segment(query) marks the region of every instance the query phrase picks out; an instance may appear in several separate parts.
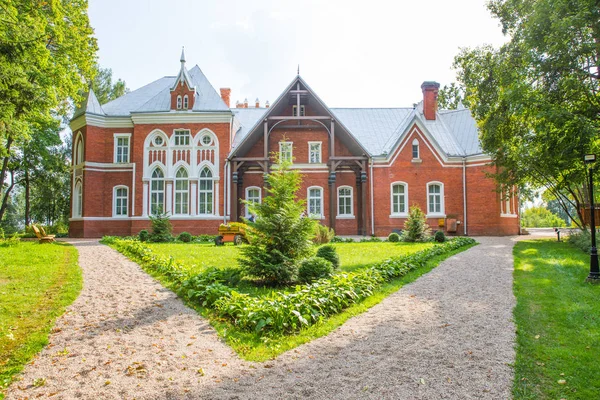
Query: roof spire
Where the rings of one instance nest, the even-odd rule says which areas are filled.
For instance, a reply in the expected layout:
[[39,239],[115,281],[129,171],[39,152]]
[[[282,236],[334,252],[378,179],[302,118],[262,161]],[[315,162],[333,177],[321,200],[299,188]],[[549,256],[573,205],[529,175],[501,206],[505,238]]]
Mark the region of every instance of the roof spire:
[[297,75],[300,75],[299,65],[298,63]]
[[185,59],[184,46],[182,46],[182,50],[180,60],[181,63],[185,63],[186,61]]

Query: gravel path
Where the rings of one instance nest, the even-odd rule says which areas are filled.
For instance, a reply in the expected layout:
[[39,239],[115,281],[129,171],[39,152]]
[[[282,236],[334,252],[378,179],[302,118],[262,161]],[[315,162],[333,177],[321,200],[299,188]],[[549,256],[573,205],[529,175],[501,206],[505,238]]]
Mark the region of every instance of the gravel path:
[[[366,312],[350,320],[329,335],[290,351],[267,363],[253,363],[242,361],[220,341],[207,322],[132,263],[111,249],[94,241],[75,241],[84,273],[84,287],[81,295],[57,323],[48,345],[25,370],[20,379],[9,388],[7,399],[47,397],[58,399],[84,398],[89,399],[306,399],[509,399],[513,373],[508,364],[514,361],[514,330],[512,312],[515,302],[512,292],[512,250],[514,238],[478,238],[481,244],[447,260],[431,272],[403,288]],[[44,386],[34,387],[35,379],[45,379]]]

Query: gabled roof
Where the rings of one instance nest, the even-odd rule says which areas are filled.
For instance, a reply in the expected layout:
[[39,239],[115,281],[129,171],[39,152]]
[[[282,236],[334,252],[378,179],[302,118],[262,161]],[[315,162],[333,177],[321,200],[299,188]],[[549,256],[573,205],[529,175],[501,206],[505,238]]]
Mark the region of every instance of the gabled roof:
[[182,51],[180,59],[181,65],[180,71],[175,80],[175,81],[171,87],[171,91],[175,90],[177,86],[181,81],[185,83],[190,90],[195,90],[195,86],[193,81],[185,66],[185,61],[186,63],[184,50],[182,47]]
[[90,88],[83,101],[75,111],[73,118],[77,117],[85,113],[100,115],[106,115],[96,96],[93,90]]

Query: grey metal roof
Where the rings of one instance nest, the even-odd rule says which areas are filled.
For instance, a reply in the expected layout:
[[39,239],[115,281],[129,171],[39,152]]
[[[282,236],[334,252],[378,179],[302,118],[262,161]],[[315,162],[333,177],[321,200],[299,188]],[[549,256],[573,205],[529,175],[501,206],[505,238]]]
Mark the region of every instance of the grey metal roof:
[[[132,113],[141,112],[166,112],[170,111],[170,89],[175,83],[178,77],[168,76],[159,79],[134,91],[128,93],[102,106],[106,114],[110,116],[128,116]],[[220,96],[197,65],[189,71],[189,77],[196,89],[195,101],[192,111],[229,111],[229,109]]]
[[455,139],[463,150],[465,155],[483,154],[483,150],[480,143],[478,133],[478,128],[476,122],[468,108],[462,108],[464,109],[452,110],[442,110],[438,114],[450,131]]
[[268,108],[232,108],[231,110],[235,117],[238,121],[241,127],[238,129],[233,142],[232,147],[237,147],[238,144],[246,137],[250,130],[261,118],[267,112]]
[[73,119],[85,113],[88,113],[100,115],[106,115],[96,96],[93,90],[90,88],[84,100],[76,110],[74,114]]

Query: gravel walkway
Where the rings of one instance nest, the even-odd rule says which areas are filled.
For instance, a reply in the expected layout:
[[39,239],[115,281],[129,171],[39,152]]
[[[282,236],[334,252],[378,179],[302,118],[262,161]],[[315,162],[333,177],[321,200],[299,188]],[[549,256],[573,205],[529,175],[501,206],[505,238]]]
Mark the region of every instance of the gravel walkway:
[[94,241],[75,241],[84,273],[84,288],[79,298],[57,322],[48,345],[25,370],[20,379],[9,388],[7,399],[48,397],[55,399],[181,399],[505,399],[510,398],[513,373],[509,366],[514,360],[514,330],[512,312],[515,302],[512,292],[512,250],[514,238],[478,238],[481,244],[448,260],[415,282],[406,286],[363,314],[352,319],[329,335],[302,346],[266,363],[243,362],[219,339],[207,322],[132,263],[111,249]]

